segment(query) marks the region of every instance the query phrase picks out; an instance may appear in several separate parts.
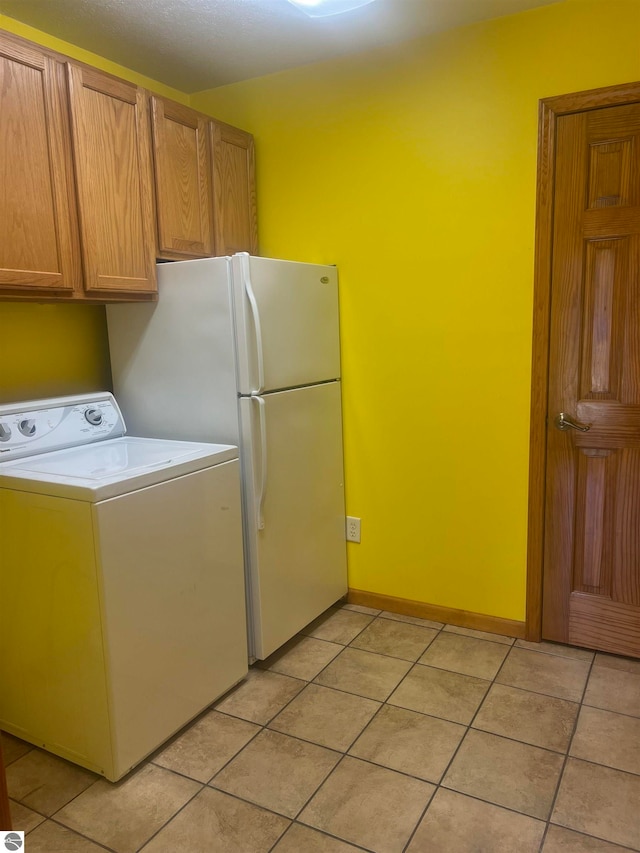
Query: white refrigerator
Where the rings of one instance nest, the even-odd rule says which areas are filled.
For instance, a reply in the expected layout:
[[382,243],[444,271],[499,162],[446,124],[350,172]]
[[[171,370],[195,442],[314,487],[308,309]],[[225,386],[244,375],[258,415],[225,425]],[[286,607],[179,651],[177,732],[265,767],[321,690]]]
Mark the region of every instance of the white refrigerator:
[[244,253],[231,257],[167,263],[158,265],[158,303],[107,306],[107,317],[114,392],[133,435],[235,444],[240,448],[250,658],[264,659],[347,592],[337,269],[333,267],[254,257]]

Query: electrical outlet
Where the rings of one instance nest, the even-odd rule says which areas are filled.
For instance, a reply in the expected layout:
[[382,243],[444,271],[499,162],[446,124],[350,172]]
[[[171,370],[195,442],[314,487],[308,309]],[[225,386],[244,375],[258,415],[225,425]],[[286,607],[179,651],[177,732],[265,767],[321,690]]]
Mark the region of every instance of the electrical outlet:
[[346,539],[353,542],[360,543],[361,539],[361,519],[356,517],[346,517]]

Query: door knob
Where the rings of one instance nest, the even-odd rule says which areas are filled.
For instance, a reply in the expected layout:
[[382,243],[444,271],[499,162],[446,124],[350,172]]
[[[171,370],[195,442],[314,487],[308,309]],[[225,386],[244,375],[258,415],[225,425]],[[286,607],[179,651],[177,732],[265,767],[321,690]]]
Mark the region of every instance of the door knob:
[[574,429],[581,432],[586,432],[590,430],[590,425],[582,424],[574,420],[565,413],[561,412],[554,419],[554,424],[557,429],[561,431],[566,431],[570,429]]

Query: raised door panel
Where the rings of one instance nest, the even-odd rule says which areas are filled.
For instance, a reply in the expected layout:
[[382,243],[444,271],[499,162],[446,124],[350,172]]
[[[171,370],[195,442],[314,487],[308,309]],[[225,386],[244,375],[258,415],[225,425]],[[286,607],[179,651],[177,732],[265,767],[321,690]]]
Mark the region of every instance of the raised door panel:
[[72,170],[72,160],[65,97],[64,65],[26,45],[3,37],[0,41],[0,183],[2,190],[0,205],[0,292],[5,293],[45,293],[53,290],[69,293],[81,288],[81,269]]
[[210,122],[213,171],[215,255],[229,255],[238,252],[258,253],[258,246],[255,177],[255,156],[253,138],[250,134],[220,122]]
[[159,257],[173,259],[207,257],[213,254],[213,239],[211,223],[211,185],[205,117],[186,107],[157,97],[152,97],[153,136]]
[[69,65],[69,75],[73,138],[77,177],[81,232],[86,291],[102,296],[111,291],[152,294],[156,291],[155,244],[150,132],[148,114],[148,97],[145,91],[133,85],[87,68]]

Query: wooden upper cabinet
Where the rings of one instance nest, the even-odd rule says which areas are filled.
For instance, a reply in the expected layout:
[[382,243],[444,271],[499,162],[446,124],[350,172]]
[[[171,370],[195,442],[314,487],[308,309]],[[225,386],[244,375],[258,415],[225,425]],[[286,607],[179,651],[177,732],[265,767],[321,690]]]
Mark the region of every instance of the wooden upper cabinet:
[[172,259],[207,257],[213,255],[213,239],[211,217],[211,184],[206,117],[180,104],[153,95],[151,99],[155,174],[156,208],[158,231],[158,257]]
[[66,86],[64,65],[27,44],[4,37],[0,43],[0,288],[3,293],[14,291],[45,293],[53,291],[70,292],[81,289],[82,284],[71,154],[66,107]]
[[210,121],[210,128],[213,169],[214,241],[216,255],[227,255],[242,251],[258,254],[255,178],[255,159],[253,138],[250,134],[217,121]]
[[152,293],[156,292],[154,205],[148,94],[142,88],[89,68],[68,64],[73,143],[75,160],[85,290],[98,296],[113,293]]
[[98,302],[149,300],[157,296],[156,258],[175,260],[232,254],[241,251],[258,254],[253,136],[115,77],[12,35],[0,33],[0,299],[83,300]]

